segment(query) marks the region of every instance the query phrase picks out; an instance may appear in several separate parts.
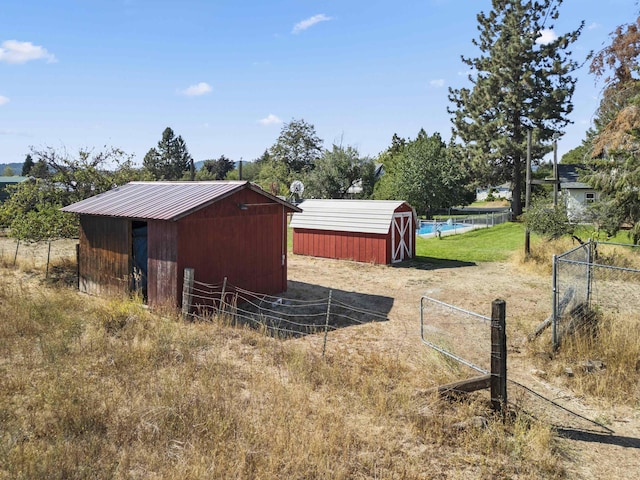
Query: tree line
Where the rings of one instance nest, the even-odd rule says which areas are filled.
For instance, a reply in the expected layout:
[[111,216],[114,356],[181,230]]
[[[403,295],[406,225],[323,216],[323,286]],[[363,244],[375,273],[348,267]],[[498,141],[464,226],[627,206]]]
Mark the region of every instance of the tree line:
[[[387,148],[375,157],[361,155],[356,147],[336,142],[326,149],[311,122],[295,118],[284,124],[275,143],[258,158],[242,164],[242,178],[257,183],[270,193],[290,197],[289,186],[297,179],[305,185],[304,198],[346,198],[403,199],[412,204],[420,215],[430,216],[439,209],[470,203],[476,187],[510,182],[513,191],[512,210],[516,217],[524,212],[525,162],[528,147],[535,164],[540,164],[552,148],[553,140],[563,135],[573,109],[572,98],[576,84],[575,71],[589,60],[591,73],[605,84],[595,123],[581,146],[567,156],[587,165],[583,179],[602,192],[600,219],[608,219],[612,232],[621,225],[631,225],[634,241],[640,240],[640,216],[638,156],[640,141],[639,21],[618,28],[611,36],[611,44],[582,62],[575,59],[569,49],[581,34],[585,22],[577,22],[575,29],[558,36],[554,30],[563,0],[493,0],[491,10],[477,14],[479,36],[470,40],[479,54],[460,58],[469,71],[468,85],[449,89],[452,135],[449,142],[444,142],[440,133],[419,130],[413,139],[393,135]],[[167,127],[157,145],[147,152],[140,167],[135,167],[130,157],[116,149],[99,152],[80,151],[75,157],[48,149],[32,152],[30,175],[36,179],[35,185],[17,186],[16,194],[0,211],[0,223],[12,224],[20,214],[43,207],[35,192],[51,191],[49,205],[58,206],[92,195],[129,180],[192,180],[237,179],[241,174],[234,161],[224,156],[207,160],[198,171],[183,138]],[[533,143],[527,146],[528,131],[532,133]]]

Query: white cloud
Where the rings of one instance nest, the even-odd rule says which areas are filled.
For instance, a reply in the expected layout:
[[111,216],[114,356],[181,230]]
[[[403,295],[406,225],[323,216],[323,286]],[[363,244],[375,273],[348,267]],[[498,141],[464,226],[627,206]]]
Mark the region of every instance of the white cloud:
[[46,49],[40,46],[34,45],[30,42],[22,42],[15,40],[5,40],[0,47],[0,62],[4,62],[12,64],[21,64],[33,60],[45,59],[48,63],[52,63],[56,61],[55,55],[49,53]]
[[551,29],[544,29],[540,31],[540,35],[536,40],[536,44],[546,45],[558,39],[558,37],[555,32]]
[[430,81],[430,85],[433,87],[440,88],[444,86],[445,84],[445,80],[443,79],[435,79]]
[[592,22],[588,27],[587,26],[588,30],[593,30],[598,29],[602,26],[596,22]]
[[183,95],[188,96],[198,96],[206,94],[212,91],[212,87],[205,82],[201,82],[197,84],[192,85],[185,89],[179,92]]
[[263,125],[271,125],[280,124],[283,122],[280,118],[273,114],[269,114],[268,116],[264,118],[259,120],[259,122]]
[[10,100],[8,97],[0,95],[0,106],[7,104]]
[[292,33],[297,34],[311,27],[316,24],[325,21],[329,21],[333,19],[323,14],[318,14],[313,16],[299,22],[293,27]]

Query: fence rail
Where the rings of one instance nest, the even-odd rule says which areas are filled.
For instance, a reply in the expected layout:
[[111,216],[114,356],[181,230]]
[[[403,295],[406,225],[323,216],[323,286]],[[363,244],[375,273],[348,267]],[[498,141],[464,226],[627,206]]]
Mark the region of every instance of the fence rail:
[[445,232],[455,233],[468,231],[468,229],[487,228],[511,221],[511,213],[507,212],[497,213],[493,212],[479,215],[471,215],[464,217],[451,217],[446,220],[421,220],[419,226],[432,225],[432,233]]

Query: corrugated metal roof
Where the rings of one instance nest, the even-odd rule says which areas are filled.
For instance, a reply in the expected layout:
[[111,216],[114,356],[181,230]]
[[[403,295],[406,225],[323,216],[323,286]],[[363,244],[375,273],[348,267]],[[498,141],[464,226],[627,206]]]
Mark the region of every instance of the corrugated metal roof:
[[320,230],[367,233],[388,234],[395,209],[407,203],[403,201],[387,200],[306,200],[299,205],[303,211],[299,213],[294,213],[290,224],[291,228],[304,228]]
[[62,211],[82,214],[143,219],[168,220],[176,220],[222,199],[243,188],[249,188],[262,194],[269,198],[294,210],[299,209],[265,192],[258,187],[246,181],[220,181],[188,182],[132,182],[65,207]]

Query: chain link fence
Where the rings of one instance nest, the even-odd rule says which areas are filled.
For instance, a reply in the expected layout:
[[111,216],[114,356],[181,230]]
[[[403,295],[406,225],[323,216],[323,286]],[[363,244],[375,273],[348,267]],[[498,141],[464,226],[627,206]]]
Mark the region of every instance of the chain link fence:
[[511,212],[492,212],[483,214],[473,215],[464,217],[456,216],[447,219],[433,220],[421,220],[418,229],[418,234],[428,236],[428,235],[464,233],[473,229],[484,228],[488,228],[511,221],[512,216]]
[[594,328],[597,320],[600,316],[626,316],[635,315],[640,309],[640,246],[595,241],[590,241],[564,253],[553,257],[552,290],[553,290],[552,321],[552,340],[554,348],[558,347],[564,338],[579,329]]

